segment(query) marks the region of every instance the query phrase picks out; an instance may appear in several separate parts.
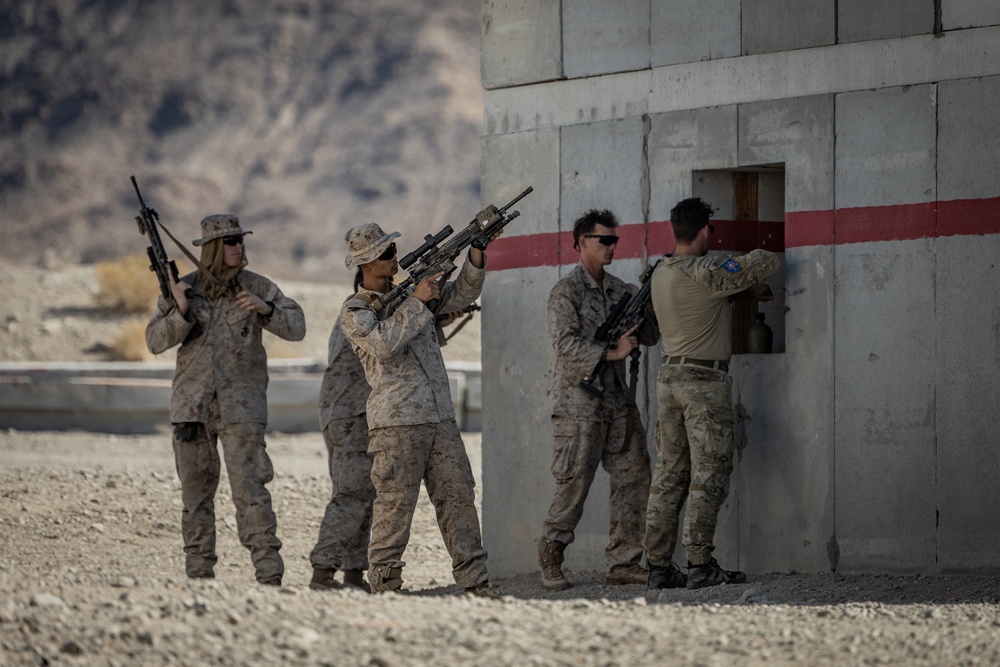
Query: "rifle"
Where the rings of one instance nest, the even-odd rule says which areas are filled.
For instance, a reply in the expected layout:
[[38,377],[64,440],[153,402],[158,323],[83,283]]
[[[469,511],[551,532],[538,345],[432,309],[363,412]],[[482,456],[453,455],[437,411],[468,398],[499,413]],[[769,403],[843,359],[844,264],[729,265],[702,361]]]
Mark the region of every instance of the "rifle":
[[[659,260],[651,266],[647,267],[640,277],[640,289],[633,295],[623,294],[621,298],[612,308],[607,318],[598,328],[595,334],[595,340],[606,344],[606,349],[614,349],[622,336],[634,327],[641,326],[646,317],[646,309],[650,298],[651,288],[651,278],[653,271],[659,264]],[[599,397],[603,394],[604,387],[598,384],[608,363],[603,356],[591,373],[580,381],[580,386],[593,395]],[[637,346],[630,354],[634,371],[633,375],[637,375],[637,365],[641,351]]]
[[[472,303],[457,311],[452,311],[466,314],[466,317],[445,337],[445,341],[449,340],[457,334],[472,318],[475,311],[480,311],[481,307],[476,303]],[[438,313],[435,317],[435,321],[439,326],[443,321],[449,317],[449,313]]]
[[[179,282],[179,275],[176,263],[168,258],[159,235],[157,227],[159,217],[156,211],[146,206],[139,190],[134,174],[131,179],[140,204],[140,214],[135,219],[141,234],[148,237],[150,244],[147,248],[147,254],[151,263],[149,269],[155,273],[159,282],[162,296],[169,302],[177,305],[170,288],[169,274],[173,276],[175,282]],[[193,295],[193,290],[187,289],[187,295],[190,299]]]
[[[490,205],[480,211],[466,227],[451,237],[453,230],[449,224],[436,235],[426,234],[424,243],[401,259],[398,265],[408,271],[408,277],[372,304],[381,319],[390,315],[409,294],[409,288],[432,275],[443,273],[442,281],[446,281],[457,268],[454,261],[464,249],[471,246],[484,251],[492,236],[521,214],[517,211],[507,213],[508,209],[532,191],[533,187],[529,187],[500,209]],[[430,302],[428,306],[433,312],[437,312],[438,303]]]

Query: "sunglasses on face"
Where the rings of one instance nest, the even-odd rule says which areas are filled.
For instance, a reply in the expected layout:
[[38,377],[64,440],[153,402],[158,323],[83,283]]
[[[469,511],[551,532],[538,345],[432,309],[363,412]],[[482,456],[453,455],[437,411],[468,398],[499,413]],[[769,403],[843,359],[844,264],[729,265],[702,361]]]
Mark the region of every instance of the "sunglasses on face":
[[234,246],[242,244],[243,240],[242,236],[227,236],[222,239],[225,246]]
[[393,259],[396,255],[396,243],[392,242],[387,248],[377,259],[379,260],[386,261]]
[[714,225],[710,224],[707,225],[709,232],[710,235],[714,234]]
[[620,237],[616,235],[608,235],[588,234],[584,234],[584,238],[593,238],[597,239],[602,244],[609,247],[618,243]]

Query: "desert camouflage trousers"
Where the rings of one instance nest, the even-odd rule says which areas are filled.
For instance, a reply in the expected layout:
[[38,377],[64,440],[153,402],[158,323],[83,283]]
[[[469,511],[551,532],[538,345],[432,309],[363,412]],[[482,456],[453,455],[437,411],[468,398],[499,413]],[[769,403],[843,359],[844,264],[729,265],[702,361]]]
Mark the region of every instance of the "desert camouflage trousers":
[[181,486],[182,506],[181,528],[184,545],[186,574],[191,577],[211,576],[216,560],[216,528],[214,499],[220,478],[221,467],[218,446],[221,445],[236,512],[237,531],[240,542],[250,551],[258,582],[281,577],[284,568],[279,552],[282,543],[276,536],[276,518],[272,508],[271,497],[265,485],[273,479],[273,467],[266,450],[264,435],[265,425],[260,423],[220,424],[218,402],[213,400],[210,410],[210,422],[195,429],[193,441],[179,440],[176,427],[172,444],[176,467]]
[[487,553],[483,546],[479,518],[475,504],[475,480],[460,432],[454,419],[445,422],[373,429],[370,433],[369,451],[373,454],[372,479],[376,492],[369,550],[369,580],[375,589],[378,578],[375,569],[404,568],[402,557],[409,539],[412,519],[423,480],[436,513],[437,522],[452,563],[454,581],[462,588],[470,588],[488,580]]
[[611,421],[586,421],[556,416],[552,417],[554,441],[551,471],[556,481],[556,491],[543,526],[543,536],[551,540],[570,545],[575,539],[574,531],[582,516],[585,502],[599,465],[603,466],[610,476],[610,515],[609,542],[606,548],[608,571],[640,562],[642,555],[643,522],[650,486],[650,463],[646,445],[645,428],[637,414],[634,418],[633,432],[629,442],[625,442],[627,416],[624,410]]
[[372,457],[368,452],[369,438],[366,418],[363,414],[354,417],[332,420],[324,429],[323,433],[328,455],[328,464],[332,487],[332,494],[321,523],[317,542],[309,557],[314,567],[344,570],[369,568],[367,555],[372,518],[372,505],[376,492],[371,481]]
[[696,565],[708,562],[714,549],[714,537],[718,514],[728,494],[733,463],[733,435],[732,380],[726,372],[706,368],[665,364],[660,367],[657,386],[658,420],[656,429],[658,455],[648,502],[644,543],[648,562],[657,565],[670,564],[676,544],[679,516],[682,507],[687,499],[683,539],[688,561]]

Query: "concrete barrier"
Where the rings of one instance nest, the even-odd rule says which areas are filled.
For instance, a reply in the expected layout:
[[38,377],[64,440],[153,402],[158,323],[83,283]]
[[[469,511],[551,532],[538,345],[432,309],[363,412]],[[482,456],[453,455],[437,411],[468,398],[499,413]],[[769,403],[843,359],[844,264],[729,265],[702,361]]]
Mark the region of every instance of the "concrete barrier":
[[[24,430],[85,430],[120,434],[165,432],[170,428],[169,407],[174,366],[173,362],[0,362],[0,428]],[[268,412],[269,416],[268,430],[293,433],[319,431],[318,397],[325,364],[311,359],[269,360]],[[480,364],[473,362],[447,364],[452,396],[459,427],[465,431],[479,431],[481,423],[479,415],[481,378]]]

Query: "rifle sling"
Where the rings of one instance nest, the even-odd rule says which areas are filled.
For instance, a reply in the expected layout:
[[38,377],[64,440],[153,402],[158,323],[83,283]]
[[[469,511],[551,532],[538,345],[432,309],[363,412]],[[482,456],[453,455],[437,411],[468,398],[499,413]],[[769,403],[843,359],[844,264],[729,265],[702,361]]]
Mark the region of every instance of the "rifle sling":
[[627,414],[625,431],[624,446],[628,447],[633,434],[635,422],[635,418],[638,412],[636,401],[639,365],[639,356],[637,353],[632,359],[630,370],[630,380],[628,384],[628,399],[626,407]]
[[218,286],[227,286],[223,282],[216,277],[185,247],[174,236],[157,217],[153,218],[155,222],[181,250],[196,267],[201,275],[208,281]]

